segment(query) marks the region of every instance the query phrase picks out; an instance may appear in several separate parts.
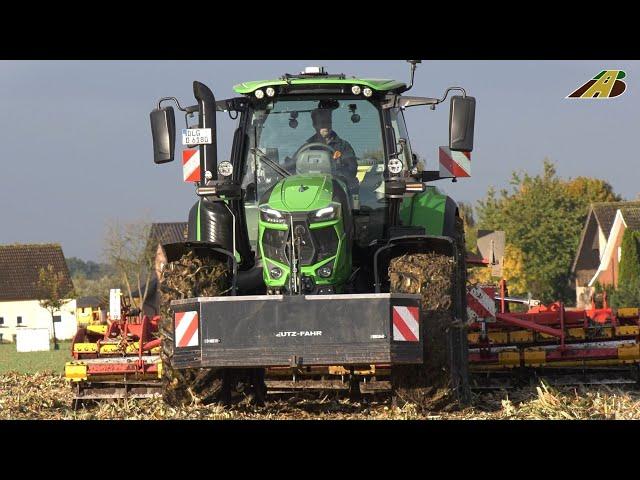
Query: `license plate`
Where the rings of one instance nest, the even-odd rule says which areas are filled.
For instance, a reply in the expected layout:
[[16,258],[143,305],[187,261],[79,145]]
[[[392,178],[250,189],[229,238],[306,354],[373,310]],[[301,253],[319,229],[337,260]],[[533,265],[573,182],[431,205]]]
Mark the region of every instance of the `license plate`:
[[205,144],[212,144],[211,133],[211,128],[202,128],[200,129],[182,129],[182,141],[183,145],[188,146],[198,145]]

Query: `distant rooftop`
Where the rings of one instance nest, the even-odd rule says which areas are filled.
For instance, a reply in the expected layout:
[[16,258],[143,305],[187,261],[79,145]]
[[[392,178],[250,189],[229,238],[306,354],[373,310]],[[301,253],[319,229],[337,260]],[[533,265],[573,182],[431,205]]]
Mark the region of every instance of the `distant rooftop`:
[[15,244],[11,245],[0,245],[0,301],[38,300],[39,292],[38,286],[40,269],[52,265],[55,272],[61,272],[63,276],[64,288],[70,290],[74,288],[61,246],[56,244]]

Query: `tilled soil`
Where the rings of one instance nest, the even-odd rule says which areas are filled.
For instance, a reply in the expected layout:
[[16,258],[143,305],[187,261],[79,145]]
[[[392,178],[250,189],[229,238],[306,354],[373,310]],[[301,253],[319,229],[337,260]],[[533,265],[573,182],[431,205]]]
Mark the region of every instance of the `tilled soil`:
[[159,399],[105,401],[73,411],[71,386],[59,375],[47,372],[30,375],[11,373],[0,376],[0,419],[258,419],[298,419],[305,420],[338,419],[415,420],[440,419],[640,419],[640,390],[603,387],[550,388],[542,384],[538,387],[478,394],[474,393],[472,406],[462,410],[446,411],[439,410],[425,411],[407,403],[401,408],[393,407],[388,394],[365,395],[362,403],[350,403],[344,394],[314,392],[305,394],[269,395],[266,407],[237,405],[225,408],[217,404],[201,405],[192,404],[179,407],[169,407]]

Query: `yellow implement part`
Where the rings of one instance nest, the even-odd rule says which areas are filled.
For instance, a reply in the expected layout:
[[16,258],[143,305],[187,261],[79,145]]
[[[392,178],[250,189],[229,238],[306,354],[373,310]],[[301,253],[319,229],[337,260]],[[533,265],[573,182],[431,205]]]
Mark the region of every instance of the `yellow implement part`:
[[73,349],[74,353],[93,353],[97,352],[97,345],[94,343],[75,343]]
[[162,361],[158,361],[157,364],[157,374],[158,378],[162,378],[163,366],[163,365]]
[[635,325],[630,325],[626,326],[620,326],[614,327],[615,335],[618,336],[636,336],[640,335],[640,327],[639,327]]
[[488,336],[490,343],[497,344],[504,344],[508,343],[509,339],[508,334],[507,332],[490,332],[489,331]]
[[[329,375],[349,375],[350,371],[341,366],[329,366],[328,371]],[[370,369],[359,369],[361,370],[355,369],[353,374],[360,375],[375,375],[375,365],[370,365]]]
[[617,316],[621,318],[631,318],[638,317],[639,315],[639,308],[619,308],[617,311]]
[[569,338],[574,339],[585,339],[586,337],[586,333],[584,328],[569,328],[568,330],[568,334]]
[[533,342],[534,338],[533,336],[533,332],[526,330],[522,330],[518,331],[514,331],[509,333],[509,338],[511,342],[516,343],[526,343]]
[[120,352],[118,344],[104,344],[106,345],[101,345],[100,348],[99,352],[101,355],[108,354],[114,354]]
[[632,363],[640,359],[640,344],[629,344],[625,345],[620,345],[618,348],[618,358],[625,363]]
[[498,353],[499,361],[500,365],[506,367],[513,368],[519,366],[520,362],[520,356],[519,351],[515,350],[507,350]]
[[546,353],[543,349],[529,348],[524,350],[524,366],[539,366],[545,364],[546,360]]
[[[99,353],[101,355],[110,355],[122,353],[122,349],[120,345],[116,343],[110,343],[108,344],[101,345]],[[133,342],[135,343],[128,344],[125,350],[125,354],[134,354],[138,353],[139,347],[139,342]]]
[[106,333],[108,326],[106,325],[87,325],[86,330],[87,328],[87,331],[103,335]]
[[87,380],[87,365],[83,363],[79,362],[67,362],[65,365],[65,378],[72,381],[80,381]]

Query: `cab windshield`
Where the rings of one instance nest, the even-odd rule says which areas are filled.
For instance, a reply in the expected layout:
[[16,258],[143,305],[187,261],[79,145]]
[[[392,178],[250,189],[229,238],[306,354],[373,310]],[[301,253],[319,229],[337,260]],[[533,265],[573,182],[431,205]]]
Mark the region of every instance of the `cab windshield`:
[[[325,99],[275,99],[263,108],[252,110],[248,132],[249,144],[243,177],[243,188],[247,190],[246,206],[257,204],[266,191],[283,177],[254,151],[254,148],[291,174],[320,172],[334,174],[344,181],[350,193],[358,193],[360,206],[375,209],[381,207],[380,200],[384,198],[383,188],[384,154],[380,112],[370,101],[362,99]],[[322,132],[320,126],[328,131]]]

